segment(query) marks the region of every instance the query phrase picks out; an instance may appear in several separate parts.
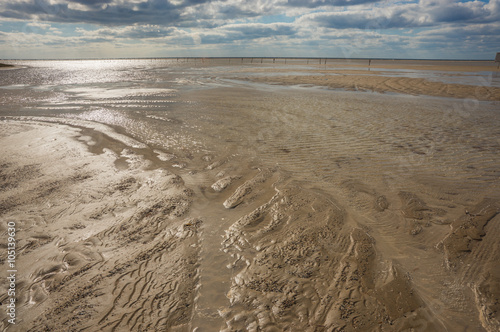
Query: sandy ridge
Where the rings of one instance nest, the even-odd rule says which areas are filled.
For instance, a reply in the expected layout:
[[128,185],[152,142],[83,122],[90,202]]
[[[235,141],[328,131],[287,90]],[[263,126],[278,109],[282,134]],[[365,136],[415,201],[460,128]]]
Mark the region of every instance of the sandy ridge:
[[306,75],[294,76],[290,75],[276,76],[254,76],[245,78],[248,80],[272,84],[297,85],[326,86],[333,89],[345,89],[355,91],[362,91],[387,92],[400,93],[414,95],[426,95],[430,96],[469,99],[484,101],[500,101],[500,87],[489,86],[487,85],[482,86],[455,84],[450,84],[435,82],[422,78],[398,77],[387,77],[369,74],[361,75],[330,75]]

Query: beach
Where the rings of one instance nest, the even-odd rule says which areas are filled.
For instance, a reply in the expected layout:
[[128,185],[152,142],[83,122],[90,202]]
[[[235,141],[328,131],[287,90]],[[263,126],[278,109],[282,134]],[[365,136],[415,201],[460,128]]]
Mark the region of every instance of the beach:
[[[175,59],[26,61],[0,73],[0,221],[2,270],[0,326],[3,331],[486,331],[500,330],[500,216],[500,76],[493,62],[425,61],[360,60],[306,59],[241,58],[235,59]],[[14,318],[7,304],[15,298]],[[15,275],[14,289],[7,277]]]

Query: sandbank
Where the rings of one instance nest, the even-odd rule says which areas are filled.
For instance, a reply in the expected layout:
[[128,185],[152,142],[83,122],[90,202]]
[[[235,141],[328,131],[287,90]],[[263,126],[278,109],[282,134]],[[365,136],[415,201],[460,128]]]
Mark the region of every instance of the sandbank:
[[[343,89],[355,91],[366,91],[399,93],[413,95],[420,95],[477,100],[482,101],[500,101],[500,87],[492,86],[488,80],[483,78],[478,78],[476,85],[470,85],[439,82],[424,78],[405,77],[404,73],[397,77],[393,76],[387,76],[381,72],[377,72],[349,70],[328,70],[326,71],[318,70],[317,74],[309,72],[301,75],[269,75],[247,76],[246,79],[257,82],[261,82],[270,84],[295,85],[325,86],[332,89]],[[267,73],[274,72],[271,68]],[[279,73],[280,69],[275,72]]]

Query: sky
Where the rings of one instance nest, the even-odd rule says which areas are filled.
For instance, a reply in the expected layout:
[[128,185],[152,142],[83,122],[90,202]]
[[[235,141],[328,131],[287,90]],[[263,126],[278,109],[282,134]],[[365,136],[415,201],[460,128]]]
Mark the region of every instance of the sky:
[[305,57],[360,58],[450,59],[493,60],[500,49],[500,0],[478,1],[424,0],[237,0],[2,0],[0,4],[0,59],[134,58],[141,57]]

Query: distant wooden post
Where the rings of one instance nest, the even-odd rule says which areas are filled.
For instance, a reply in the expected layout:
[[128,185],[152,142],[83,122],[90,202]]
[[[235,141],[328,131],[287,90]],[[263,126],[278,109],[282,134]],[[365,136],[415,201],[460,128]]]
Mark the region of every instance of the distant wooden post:
[[498,52],[496,53],[495,62],[496,62],[498,63],[497,68],[497,70],[500,66],[500,52]]

